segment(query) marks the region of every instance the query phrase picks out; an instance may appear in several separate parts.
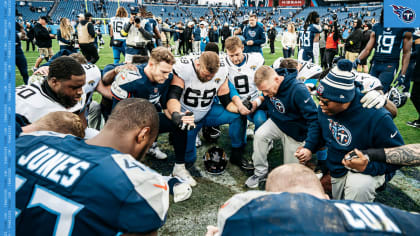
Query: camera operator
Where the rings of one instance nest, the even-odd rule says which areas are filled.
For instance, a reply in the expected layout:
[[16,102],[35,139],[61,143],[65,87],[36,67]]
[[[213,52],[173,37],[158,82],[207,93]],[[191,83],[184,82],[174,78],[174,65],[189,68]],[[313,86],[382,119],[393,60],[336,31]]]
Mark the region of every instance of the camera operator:
[[153,39],[153,34],[145,30],[144,27],[148,20],[143,19],[138,12],[138,8],[131,9],[131,14],[130,21],[124,25],[123,29],[121,30],[121,34],[123,37],[127,37],[126,42],[126,48],[125,63],[131,63],[134,55],[141,55],[148,56],[148,51],[147,46],[149,42],[150,44],[152,37]]
[[92,17],[91,13],[87,12],[86,14],[85,12],[84,19],[80,16],[80,21],[77,27],[78,39],[79,44],[81,51],[85,57],[88,61],[94,64],[95,63],[99,60],[99,57],[97,49],[94,43],[95,39],[95,32],[94,27],[91,21]]

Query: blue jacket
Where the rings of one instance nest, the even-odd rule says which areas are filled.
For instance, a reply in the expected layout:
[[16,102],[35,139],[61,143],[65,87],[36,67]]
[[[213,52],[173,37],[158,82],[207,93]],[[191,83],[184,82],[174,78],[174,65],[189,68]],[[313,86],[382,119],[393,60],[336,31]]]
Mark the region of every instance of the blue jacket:
[[[261,45],[265,43],[266,42],[266,38],[265,33],[263,27],[258,24],[254,27],[250,27],[250,26],[245,27],[243,34],[243,35],[245,39],[245,47],[244,52],[248,53],[251,52],[261,52]],[[254,44],[251,46],[247,46],[247,42],[249,41],[252,40]]]
[[194,28],[193,33],[194,41],[200,41],[201,39],[201,35],[200,37],[201,31],[199,27],[195,27],[197,28]]
[[284,75],[283,72],[287,72],[282,83],[281,83],[277,93],[274,97],[271,98],[267,96],[264,97],[265,99],[262,105],[266,107],[268,111],[268,116],[283,132],[297,141],[301,142],[305,140],[307,136],[308,130],[315,126],[317,118],[316,106],[308,90],[304,84],[296,79],[297,74],[297,70],[289,70],[279,69],[275,71],[281,75]]
[[[348,170],[341,164],[342,160],[346,154],[356,148],[363,150],[370,148],[382,148],[400,146],[404,144],[402,137],[394,123],[390,114],[385,108],[377,109],[369,109],[363,108],[360,102],[362,95],[359,89],[356,87],[356,95],[348,109],[333,116],[329,116],[323,113],[320,107],[318,109],[318,120],[316,123],[317,127],[309,132],[306,140],[305,147],[314,152],[325,143],[328,148],[328,153],[327,164],[332,176],[337,178],[346,174]],[[373,161],[368,164],[366,170],[362,173],[374,176],[386,174],[387,180],[391,179],[395,172],[400,167],[393,165]]]

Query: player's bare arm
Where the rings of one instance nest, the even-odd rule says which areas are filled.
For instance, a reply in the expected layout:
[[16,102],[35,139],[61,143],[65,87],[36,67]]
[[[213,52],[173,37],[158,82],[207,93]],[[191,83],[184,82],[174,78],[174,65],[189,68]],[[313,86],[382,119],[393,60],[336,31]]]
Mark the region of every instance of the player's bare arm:
[[412,45],[412,34],[411,32],[407,32],[404,34],[403,45],[403,53],[401,69],[401,75],[405,75],[409,64],[410,62],[411,51]]
[[369,41],[368,42],[365,48],[363,49],[358,58],[361,60],[362,60],[369,56],[375,44],[376,40],[375,32],[371,32]]

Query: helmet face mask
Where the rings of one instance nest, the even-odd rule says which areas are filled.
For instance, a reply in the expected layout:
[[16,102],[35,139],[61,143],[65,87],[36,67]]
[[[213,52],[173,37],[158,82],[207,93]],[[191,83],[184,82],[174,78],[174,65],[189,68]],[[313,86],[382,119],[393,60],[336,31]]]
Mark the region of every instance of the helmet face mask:
[[209,148],[203,157],[203,160],[206,172],[210,174],[221,174],[225,171],[228,161],[227,155],[226,154],[223,149],[215,146],[210,148]]
[[217,128],[219,127],[203,127],[202,130],[202,134],[204,139],[208,142],[214,143],[217,142],[217,141],[220,136],[220,129]]
[[394,103],[397,108],[404,106],[408,99],[408,96],[404,93],[401,91],[405,88],[392,87],[388,93],[388,99],[393,103]]

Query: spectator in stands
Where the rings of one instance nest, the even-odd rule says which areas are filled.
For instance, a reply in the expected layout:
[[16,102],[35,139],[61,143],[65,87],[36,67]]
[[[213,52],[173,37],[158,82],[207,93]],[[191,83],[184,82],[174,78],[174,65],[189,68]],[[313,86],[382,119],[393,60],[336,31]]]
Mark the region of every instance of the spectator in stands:
[[285,32],[283,32],[282,42],[283,50],[283,57],[286,58],[293,57],[294,55],[294,50],[296,46],[297,42],[297,37],[294,24],[293,23],[289,23],[287,27],[287,31]]
[[38,21],[38,24],[35,25],[33,29],[34,36],[36,40],[36,45],[37,45],[39,49],[38,50],[40,54],[36,61],[35,66],[33,69],[34,71],[38,69],[39,66],[43,59],[49,60],[53,55],[52,44],[52,38],[55,38],[55,35],[51,34],[50,33],[47,27],[48,18],[45,16],[41,16]]
[[[361,50],[363,50],[366,46],[369,40],[370,40],[370,36],[372,32],[371,29],[372,29],[372,25],[370,23],[363,25],[363,34],[361,46]],[[369,69],[367,63],[367,58],[366,58],[362,60],[360,66],[359,64],[357,70],[361,72],[368,73],[369,71]]]
[[358,56],[362,49],[361,46],[363,38],[363,33],[361,27],[362,27],[362,23],[361,19],[354,19],[353,22],[353,29],[351,33],[347,39],[346,38],[345,49],[346,51],[345,58],[351,61],[354,61]]
[[33,28],[31,23],[27,21],[25,30],[26,36],[26,52],[28,52],[30,48],[30,43],[32,46],[32,51],[36,51],[35,50],[34,38],[33,31],[30,30]]
[[92,17],[91,13],[87,12],[86,14],[85,12],[84,19],[80,17],[80,21],[77,27],[77,30],[79,45],[82,53],[88,61],[94,64],[95,63],[99,60],[99,57],[97,49],[94,44],[95,38],[95,30],[93,25],[91,21]]
[[231,32],[229,28],[229,24],[226,22],[225,22],[220,32],[222,47],[222,51],[224,51],[225,45],[225,40],[229,37],[231,36]]
[[245,39],[245,47],[244,52],[248,53],[251,52],[260,52],[262,55],[262,50],[261,46],[266,42],[266,38],[264,33],[264,29],[261,25],[257,24],[257,17],[254,13],[249,16],[249,24],[243,31],[243,35]]
[[275,53],[275,40],[277,33],[276,29],[275,29],[274,25],[270,25],[270,29],[267,32],[267,36],[269,40],[270,48],[270,53],[273,54]]
[[60,47],[60,51],[63,50],[68,50],[73,53],[77,53],[77,51],[74,47],[75,42],[74,37],[74,30],[70,23],[69,19],[64,17],[60,19],[60,27],[57,31],[57,39]]
[[21,39],[25,38],[25,32],[22,25],[17,22],[15,24],[15,36],[16,34],[15,43],[15,63],[19,70],[19,71],[23,78],[24,83],[27,84],[28,82],[28,77],[29,79],[27,68],[27,61],[25,56],[21,47]]

